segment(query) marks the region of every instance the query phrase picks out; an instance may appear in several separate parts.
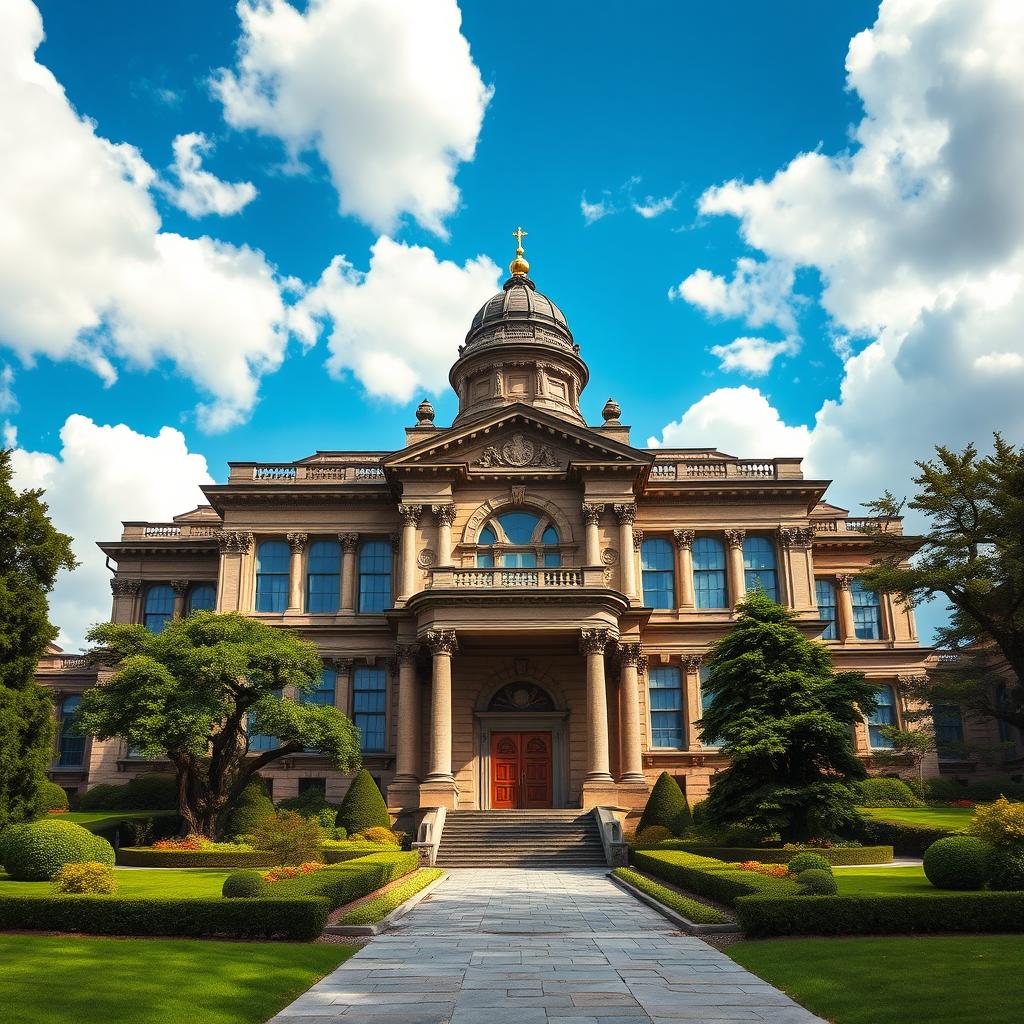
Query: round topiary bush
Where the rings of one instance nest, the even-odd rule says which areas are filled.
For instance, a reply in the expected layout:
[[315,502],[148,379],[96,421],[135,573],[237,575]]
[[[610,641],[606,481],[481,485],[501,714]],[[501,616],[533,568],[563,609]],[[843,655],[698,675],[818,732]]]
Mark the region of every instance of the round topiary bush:
[[651,825],[636,832],[636,842],[643,844],[653,844],[662,842],[666,840],[674,838],[672,832],[666,827],[659,825]]
[[367,769],[362,769],[355,776],[339,810],[337,820],[349,833],[362,832],[369,828],[376,827],[391,830],[391,819],[380,791]]
[[173,810],[178,808],[178,789],[173,774],[147,773],[131,779],[125,786],[125,804],[129,809],[142,810]]
[[126,810],[127,787],[121,785],[99,784],[92,787],[79,797],[79,808],[84,811],[111,810]]
[[117,881],[114,869],[97,861],[62,865],[53,876],[53,888],[56,893],[73,894],[107,895],[116,892]]
[[861,806],[882,808],[887,807],[923,807],[923,802],[916,797],[906,782],[898,778],[874,777],[862,780],[859,785],[860,795],[858,802]]
[[989,886],[992,890],[1001,891],[1024,891],[1024,849],[1003,848],[994,850],[989,862]]
[[819,854],[811,852],[800,852],[788,861],[788,868],[790,872],[797,875],[808,870],[823,870],[832,875],[832,865],[828,860]]
[[230,874],[225,880],[222,887],[222,896],[226,898],[245,898],[254,897],[260,894],[263,883],[262,873],[255,870],[238,870]]
[[812,895],[835,895],[838,890],[836,881],[831,871],[812,868],[798,873],[796,881],[801,887],[801,894]]
[[38,787],[35,803],[36,814],[46,814],[52,811],[66,811],[69,807],[69,802],[67,794],[62,787],[48,780],[44,780]]
[[224,833],[229,836],[246,835],[255,833],[260,822],[275,815],[275,806],[266,793],[262,780],[257,778],[248,783],[229,813]]
[[44,819],[17,827],[13,836],[5,840],[4,869],[17,881],[49,881],[64,864],[98,862],[112,868],[114,864],[114,851],[109,843],[76,824],[58,819]]
[[674,836],[680,836],[693,822],[687,801],[676,779],[666,772],[662,772],[653,787],[637,827],[638,836],[651,826],[663,826]]
[[924,873],[933,886],[943,889],[960,890],[979,890],[988,878],[993,850],[989,844],[978,838],[969,836],[950,836],[938,840],[925,850],[923,862]]

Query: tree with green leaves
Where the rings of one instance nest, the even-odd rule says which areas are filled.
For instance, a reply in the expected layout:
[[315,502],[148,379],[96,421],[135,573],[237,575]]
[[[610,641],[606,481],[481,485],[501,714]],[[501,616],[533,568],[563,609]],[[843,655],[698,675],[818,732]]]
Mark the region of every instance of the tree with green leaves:
[[982,457],[972,443],[959,452],[939,445],[934,460],[917,462],[916,495],[910,500],[898,501],[891,492],[865,506],[882,517],[900,516],[905,506],[922,514],[928,524],[917,553],[908,563],[906,546],[898,536],[880,529],[875,532],[875,563],[861,576],[867,588],[891,593],[911,607],[940,596],[948,601],[951,613],[950,625],[938,630],[937,643],[958,653],[956,660],[931,677],[923,692],[912,695],[935,705],[957,704],[976,717],[998,720],[1024,730],[1024,450],[1008,444],[996,433],[992,453]]
[[49,622],[47,595],[53,588],[59,569],[72,570],[77,564],[71,549],[71,538],[53,528],[41,489],[17,490],[13,487],[12,451],[0,449],[0,826],[30,819],[35,815],[37,793],[52,759],[54,729],[52,696],[34,680],[37,663],[59,631]]
[[704,742],[720,744],[720,752],[729,760],[729,767],[714,776],[706,807],[709,820],[722,825],[751,825],[767,835],[778,832],[785,841],[797,842],[838,832],[857,821],[855,783],[867,774],[853,747],[853,726],[876,708],[874,688],[860,672],[833,673],[831,654],[823,644],[804,636],[793,622],[794,614],[757,590],[739,604],[739,617],[731,631],[711,649],[704,691],[712,700],[700,723]]
[[[315,645],[288,631],[236,613],[196,612],[186,617],[172,619],[158,635],[140,625],[102,624],[90,631],[91,659],[114,669],[112,676],[85,692],[79,712],[79,730],[102,739],[119,738],[148,757],[169,758],[176,772],[180,812],[187,829],[213,838],[248,783],[268,764],[309,748],[327,756],[339,771],[354,771],[360,764],[358,730],[334,707],[303,703],[283,694],[288,690],[304,692],[316,687],[323,667]],[[253,753],[249,748],[249,736],[269,737],[274,746]]]

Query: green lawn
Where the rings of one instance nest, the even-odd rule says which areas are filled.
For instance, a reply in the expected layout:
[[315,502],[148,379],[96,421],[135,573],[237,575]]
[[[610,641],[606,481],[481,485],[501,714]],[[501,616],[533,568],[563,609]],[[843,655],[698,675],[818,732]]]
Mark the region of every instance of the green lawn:
[[897,821],[911,824],[944,828],[962,829],[968,824],[974,813],[973,808],[943,807],[935,808],[858,808],[863,815],[889,821]]
[[727,953],[740,964],[780,988],[815,1013],[837,1024],[1018,1024],[1024,1017],[1024,970],[1024,937],[974,935],[959,937],[868,938],[744,941],[728,948]]
[[179,940],[83,938],[13,935],[0,936],[4,1024],[52,1024],[57,1021],[104,1021],[113,1024],[164,1024],[186,1021],[190,1024],[261,1024],[355,952],[352,947],[334,944],[255,943]]
[[873,894],[898,895],[913,893],[922,894],[933,894],[951,892],[950,890],[937,889],[928,881],[921,866],[879,868],[875,867],[836,868],[834,872],[839,894],[844,895],[869,893]]
[[[117,895],[138,897],[169,896],[180,898],[212,896],[220,896],[224,879],[231,873],[231,869],[115,869],[118,882]],[[0,871],[0,895],[47,895],[52,893],[51,882],[15,882]]]

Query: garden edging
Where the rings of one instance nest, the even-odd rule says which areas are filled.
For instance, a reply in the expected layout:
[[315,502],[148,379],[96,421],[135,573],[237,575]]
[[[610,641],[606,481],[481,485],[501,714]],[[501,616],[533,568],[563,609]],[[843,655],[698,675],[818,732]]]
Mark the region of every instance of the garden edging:
[[738,923],[716,924],[702,924],[691,921],[628,882],[608,872],[607,877],[615,884],[638,900],[661,914],[668,920],[682,929],[696,935],[718,933],[725,933],[736,932],[740,930]]
[[[380,921],[373,924],[357,925],[327,924],[324,930],[325,934],[348,936],[375,936],[391,928],[394,923],[410,911],[436,888],[449,877],[449,872],[445,873],[411,896]],[[394,884],[398,884],[405,879],[398,879]],[[373,893],[367,898],[371,898],[377,893]]]

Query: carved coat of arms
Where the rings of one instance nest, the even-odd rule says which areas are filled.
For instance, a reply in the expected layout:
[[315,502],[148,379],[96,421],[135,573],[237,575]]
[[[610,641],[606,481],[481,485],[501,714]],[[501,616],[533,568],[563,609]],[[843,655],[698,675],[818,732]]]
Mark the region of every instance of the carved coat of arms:
[[507,467],[512,468],[536,467],[543,468],[558,468],[558,462],[549,446],[536,444],[529,437],[517,432],[500,444],[487,446],[475,464],[479,468]]

